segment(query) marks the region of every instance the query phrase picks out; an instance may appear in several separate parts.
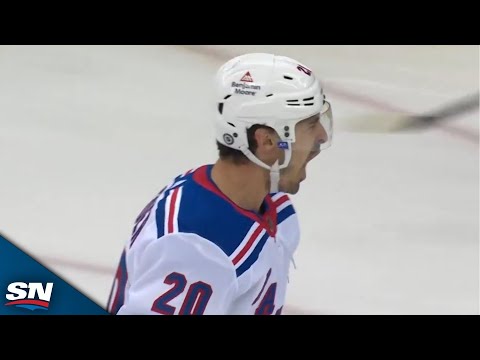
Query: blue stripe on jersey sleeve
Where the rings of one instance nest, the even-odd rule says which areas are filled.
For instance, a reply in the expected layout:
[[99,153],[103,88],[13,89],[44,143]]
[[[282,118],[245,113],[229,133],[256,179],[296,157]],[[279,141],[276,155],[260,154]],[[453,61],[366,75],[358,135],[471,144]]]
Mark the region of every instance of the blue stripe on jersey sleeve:
[[251,267],[257,260],[266,242],[270,236],[266,231],[265,233],[255,248],[245,261],[236,269],[237,278],[241,275]]
[[165,226],[166,218],[165,220],[166,212],[166,200],[173,190],[181,185],[182,184],[175,186],[174,186],[168,189],[164,190],[163,196],[161,192],[159,195],[164,197],[160,200],[158,202],[155,216],[156,216],[157,235],[157,239],[163,236],[165,231]]
[[172,185],[168,189],[167,187],[162,191],[158,195],[158,197],[163,196],[163,197],[157,204],[156,214],[157,238],[163,237],[165,230],[165,226],[166,218],[165,220],[166,212],[166,200],[173,190],[177,188],[182,186],[189,177],[191,177],[191,174],[185,175],[187,176],[181,175],[177,176],[174,180]]
[[156,215],[157,236],[158,239],[164,235],[165,227],[165,217],[166,211],[165,207],[166,203],[166,198],[169,194],[165,194],[168,195],[158,202],[155,217]]
[[277,224],[279,224],[295,213],[294,207],[292,205],[288,205],[288,206],[280,211],[277,215]]

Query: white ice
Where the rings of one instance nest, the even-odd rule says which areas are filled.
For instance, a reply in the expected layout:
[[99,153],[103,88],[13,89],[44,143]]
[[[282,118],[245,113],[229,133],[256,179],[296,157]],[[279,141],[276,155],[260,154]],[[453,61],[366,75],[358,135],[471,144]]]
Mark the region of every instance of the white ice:
[[429,110],[479,89],[479,48],[475,46],[205,46],[197,48],[189,46],[0,46],[0,233],[104,307],[118,259],[138,212],[173,176],[197,165],[216,161],[216,153],[211,122],[215,109],[212,94],[212,77],[218,65],[233,55],[249,51],[273,51],[297,58],[314,69],[324,83],[336,120],[334,144],[308,167],[308,177],[298,194],[293,197],[302,225],[302,238],[295,260],[298,269],[292,270],[287,301],[287,314],[479,314],[479,110],[455,118],[438,127],[410,134],[357,132],[349,129],[350,122],[393,109],[416,113]]

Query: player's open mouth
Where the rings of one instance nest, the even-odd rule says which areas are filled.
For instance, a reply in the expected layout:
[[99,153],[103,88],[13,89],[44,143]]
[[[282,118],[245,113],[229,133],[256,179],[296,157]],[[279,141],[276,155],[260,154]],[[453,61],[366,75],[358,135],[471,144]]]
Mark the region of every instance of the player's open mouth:
[[316,150],[312,150],[309,155],[307,159],[307,162],[311,161],[314,158],[318,155],[319,155],[320,151],[319,149],[314,149]]

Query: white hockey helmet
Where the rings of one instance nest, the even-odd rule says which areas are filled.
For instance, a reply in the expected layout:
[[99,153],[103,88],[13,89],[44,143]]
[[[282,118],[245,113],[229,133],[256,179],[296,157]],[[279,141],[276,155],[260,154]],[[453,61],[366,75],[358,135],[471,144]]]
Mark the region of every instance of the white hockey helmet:
[[[216,99],[218,109],[215,125],[216,139],[222,144],[231,148],[242,151],[252,162],[271,171],[271,192],[278,191],[279,170],[288,166],[291,156],[291,145],[295,140],[295,126],[298,122],[318,114],[320,115],[320,121],[329,139],[320,146],[321,151],[331,145],[333,126],[333,121],[330,103],[326,101],[321,84],[310,69],[300,62],[288,57],[265,53],[250,53],[233,58],[221,66],[215,77]],[[278,146],[285,150],[285,159],[282,164],[276,163],[271,167],[258,159],[248,148],[247,129],[254,125],[264,125],[273,128],[278,134],[280,138]]]

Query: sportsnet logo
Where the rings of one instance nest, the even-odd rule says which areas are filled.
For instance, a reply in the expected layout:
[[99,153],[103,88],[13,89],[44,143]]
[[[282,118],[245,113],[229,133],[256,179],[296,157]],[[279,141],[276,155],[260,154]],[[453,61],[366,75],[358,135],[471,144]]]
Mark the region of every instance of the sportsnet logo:
[[39,309],[48,310],[53,287],[53,283],[49,281],[45,286],[41,283],[33,283],[16,282],[9,284],[7,290],[6,299],[9,300],[4,306],[13,306],[25,308],[33,311]]

